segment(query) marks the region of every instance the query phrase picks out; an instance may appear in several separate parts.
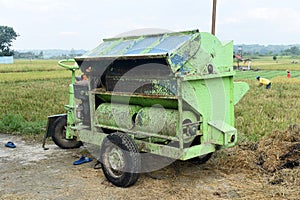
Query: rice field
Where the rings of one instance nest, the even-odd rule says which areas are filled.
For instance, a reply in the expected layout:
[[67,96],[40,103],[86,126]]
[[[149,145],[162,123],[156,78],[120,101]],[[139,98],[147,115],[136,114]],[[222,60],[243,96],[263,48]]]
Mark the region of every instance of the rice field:
[[[241,139],[252,140],[257,141],[263,136],[276,130],[285,130],[290,125],[300,123],[300,115],[298,111],[300,108],[300,103],[299,99],[300,95],[300,63],[292,64],[293,59],[286,57],[279,57],[277,62],[273,61],[272,57],[263,57],[265,58],[254,59],[252,62],[252,71],[236,71],[235,81],[245,81],[250,85],[250,89],[241,101],[236,105],[235,110],[236,127],[240,133]],[[270,90],[267,90],[263,87],[258,87],[258,83],[255,76],[258,76],[272,80],[272,86]],[[287,78],[287,70],[291,71],[291,78]]]
[[63,69],[59,67],[56,60],[16,60],[15,59],[14,64],[10,65],[11,64],[0,64],[0,73],[13,72],[22,72],[41,71],[54,71],[63,70]]
[[[47,121],[47,116],[54,114],[65,113],[64,105],[67,104],[68,96],[68,86],[71,80],[71,72],[58,66],[56,60],[16,60],[14,64],[10,65],[0,65],[0,85],[1,89],[0,102],[0,132],[24,134],[43,134]],[[240,71],[236,71],[235,81],[245,81],[250,85],[250,89],[241,101],[236,105],[235,109],[236,127],[240,134],[240,140],[258,140],[263,136],[277,129],[284,130],[291,124],[300,123],[300,86],[300,64],[294,64],[290,67],[292,78],[288,79],[286,76],[286,70],[285,66],[291,61],[287,58],[281,59],[276,63],[270,58],[263,58],[252,60],[252,68],[259,68],[262,70]],[[257,87],[256,75],[267,78],[272,81],[272,87],[270,91],[262,87]]]
[[258,87],[256,81],[246,81],[250,84],[250,89],[240,102],[236,105],[235,110],[236,127],[242,137],[256,141],[266,134],[271,133],[275,130],[285,130],[289,125],[296,124],[300,124],[300,113],[298,112],[300,108],[300,79],[290,80],[285,80],[286,78],[282,78],[274,78],[271,89],[267,90],[263,87]]
[[53,60],[16,60],[14,64],[10,65],[0,65],[0,85],[1,89],[0,102],[0,132],[20,134],[43,134],[47,121],[47,116],[66,112],[62,106],[67,103],[68,97],[68,86],[70,82],[71,72],[62,68],[57,65],[57,61]]
[[[235,79],[238,80],[256,80],[256,76],[259,76],[272,80],[272,79],[280,77],[281,79],[286,80],[287,72],[284,70],[264,70],[254,71],[250,70],[252,71],[237,71],[236,74]],[[291,75],[291,78],[300,78],[300,71],[294,71],[290,71]],[[294,81],[296,80],[290,79]],[[299,69],[300,70],[300,66]]]

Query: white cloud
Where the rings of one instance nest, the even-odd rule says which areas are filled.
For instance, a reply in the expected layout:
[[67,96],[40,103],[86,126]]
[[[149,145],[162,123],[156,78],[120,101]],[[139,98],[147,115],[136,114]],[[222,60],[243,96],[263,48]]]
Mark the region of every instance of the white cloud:
[[59,32],[59,35],[64,36],[77,36],[80,34],[78,32],[66,31],[64,32]]
[[244,17],[246,18],[250,18],[253,20],[259,20],[278,21],[286,21],[287,19],[291,20],[294,19],[292,20],[298,19],[294,17],[300,17],[300,16],[299,12],[294,9],[290,8],[271,8],[265,7],[263,8],[257,8],[253,10],[247,11]]
[[[88,0],[84,1],[80,0],[0,0],[0,25],[5,25],[12,26],[21,36],[16,39],[17,48],[34,48],[41,47],[45,48],[49,47],[54,48],[82,48],[89,49],[95,47],[102,38],[112,37],[120,33],[142,28],[156,28],[174,30],[198,29],[210,32],[211,20],[212,0],[203,0],[199,1],[185,0],[167,0],[163,1],[159,0]],[[263,43],[274,42],[292,42],[300,43],[300,26],[296,23],[300,17],[300,12],[296,9],[300,8],[300,0],[294,0],[285,1],[274,0],[219,0],[217,6],[217,35],[221,40],[234,39],[242,42],[257,41]]]
[[21,0],[23,1],[15,0],[0,0],[0,3],[1,7],[8,9],[17,10],[24,12],[25,11],[26,12],[30,11],[31,12],[48,12],[52,11],[53,12],[58,9],[60,9],[68,5],[63,1],[53,0]]
[[239,18],[233,17],[226,17],[228,18],[220,19],[218,22],[218,24],[237,24],[242,22],[243,21]]

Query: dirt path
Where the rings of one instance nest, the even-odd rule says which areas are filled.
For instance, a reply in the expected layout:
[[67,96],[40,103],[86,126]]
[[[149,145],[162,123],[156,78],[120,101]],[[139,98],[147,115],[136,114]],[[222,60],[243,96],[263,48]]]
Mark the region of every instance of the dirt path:
[[[101,169],[96,170],[92,168],[96,161],[76,166],[72,164],[77,158],[76,156],[83,151],[82,149],[72,150],[64,150],[60,149],[50,142],[48,145],[49,150],[45,151],[41,148],[41,144],[26,142],[15,136],[0,134],[0,199],[31,199],[60,199],[64,200],[83,199],[173,199],[299,199],[300,195],[300,186],[297,182],[283,181],[279,184],[272,184],[270,180],[274,179],[274,174],[263,173],[259,168],[243,167],[242,161],[236,159],[233,149],[221,152],[214,156],[207,164],[201,165],[197,165],[187,162],[175,162],[180,172],[176,177],[174,168],[170,166],[164,169],[160,170],[159,175],[164,177],[160,180],[154,179],[144,174],[140,178],[138,182],[133,186],[125,189],[115,187],[106,181]],[[17,146],[17,148],[11,149],[4,146],[7,141],[13,141]],[[241,163],[236,168],[233,163],[237,161]],[[247,153],[244,158],[247,160]],[[291,171],[285,171],[286,174]]]

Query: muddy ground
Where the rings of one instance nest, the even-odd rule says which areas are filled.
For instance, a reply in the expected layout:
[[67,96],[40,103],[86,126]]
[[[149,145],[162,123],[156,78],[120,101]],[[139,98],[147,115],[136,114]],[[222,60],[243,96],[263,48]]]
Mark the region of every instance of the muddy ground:
[[[13,135],[0,134],[0,199],[31,199],[60,199],[64,200],[83,199],[180,199],[300,199],[300,168],[297,164],[300,155],[297,149],[293,149],[289,155],[287,147],[283,152],[287,160],[283,161],[278,152],[281,145],[298,147],[297,139],[292,138],[290,142],[286,141],[282,144],[276,143],[276,151],[270,151],[275,142],[282,133],[275,132],[273,137],[269,137],[259,144],[251,143],[241,143],[233,148],[217,152],[206,164],[199,165],[188,162],[178,162],[174,165],[169,166],[153,174],[157,179],[143,173],[135,185],[129,188],[118,188],[106,181],[101,169],[94,169],[95,159],[90,163],[74,166],[73,163],[82,153],[86,153],[86,149],[66,150],[60,149],[49,140],[48,144],[49,150],[45,151],[41,148],[41,143],[29,141]],[[3,146],[8,141],[13,141],[17,146],[14,150]],[[291,158],[294,165],[285,167],[286,161],[291,162]],[[269,168],[272,164],[269,159],[274,160],[273,167]]]

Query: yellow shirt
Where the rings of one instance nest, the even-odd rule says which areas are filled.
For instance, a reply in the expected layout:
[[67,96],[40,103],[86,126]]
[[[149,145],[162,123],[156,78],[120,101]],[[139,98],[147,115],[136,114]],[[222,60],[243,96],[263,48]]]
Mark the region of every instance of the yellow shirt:
[[260,78],[259,81],[261,85],[269,85],[267,84],[271,83],[271,81],[267,79],[263,78]]

